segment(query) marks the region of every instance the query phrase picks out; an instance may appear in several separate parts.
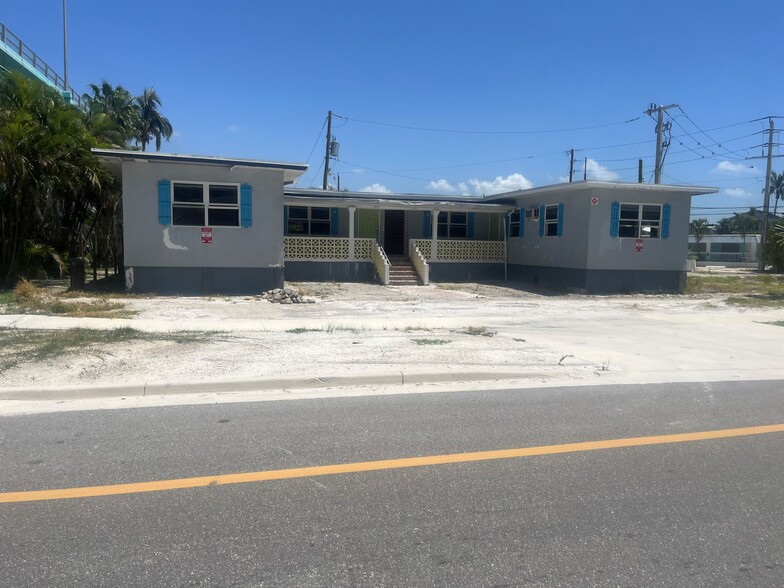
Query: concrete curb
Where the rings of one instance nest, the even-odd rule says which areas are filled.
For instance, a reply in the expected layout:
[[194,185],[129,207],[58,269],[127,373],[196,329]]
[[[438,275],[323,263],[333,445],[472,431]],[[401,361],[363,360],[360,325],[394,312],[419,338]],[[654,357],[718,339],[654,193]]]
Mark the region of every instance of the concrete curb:
[[554,372],[539,371],[481,372],[437,372],[407,373],[400,371],[373,375],[273,377],[248,380],[201,382],[155,383],[109,386],[14,388],[0,391],[0,401],[50,400],[67,400],[97,398],[141,397],[160,395],[250,392],[254,391],[327,388],[332,387],[377,386],[399,386],[419,384],[544,379],[554,376]]

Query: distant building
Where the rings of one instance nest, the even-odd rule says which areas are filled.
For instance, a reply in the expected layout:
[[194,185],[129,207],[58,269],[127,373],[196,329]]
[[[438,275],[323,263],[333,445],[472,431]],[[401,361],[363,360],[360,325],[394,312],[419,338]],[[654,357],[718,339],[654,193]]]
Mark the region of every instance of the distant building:
[[761,239],[760,234],[748,234],[744,237],[738,234],[718,234],[716,235],[702,235],[698,243],[696,235],[689,235],[688,244],[689,252],[697,255],[698,261],[719,262],[757,262]]

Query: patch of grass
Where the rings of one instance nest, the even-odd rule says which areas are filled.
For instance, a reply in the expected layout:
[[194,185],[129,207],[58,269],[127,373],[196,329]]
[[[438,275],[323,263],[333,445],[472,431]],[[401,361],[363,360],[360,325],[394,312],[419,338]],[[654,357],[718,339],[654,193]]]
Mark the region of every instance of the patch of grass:
[[45,330],[33,329],[0,328],[0,372],[11,368],[27,361],[43,361],[78,351],[90,351],[99,346],[136,341],[166,341],[184,344],[203,342],[213,338],[216,334],[198,331],[188,331],[165,333],[148,333],[129,327],[108,330],[90,329]]
[[442,345],[447,344],[451,342],[450,340],[440,339],[434,339],[421,338],[417,339],[412,339],[413,342],[418,345]]
[[432,328],[430,328],[419,326],[413,327],[415,326],[408,326],[403,329],[404,332],[423,331],[428,332],[432,331]]
[[14,296],[13,292],[9,291],[2,291],[0,294],[0,304],[5,305],[12,304],[14,300]]
[[775,321],[767,323],[768,324],[775,326],[777,326],[784,327],[784,321]]
[[718,293],[743,294],[784,294],[784,276],[763,274],[740,276],[696,275],[688,275],[685,294]]
[[754,308],[769,307],[784,307],[784,294],[753,294],[746,296],[731,296],[726,299],[726,303],[738,306]]
[[346,327],[330,324],[325,327],[321,328],[297,327],[298,328],[289,329],[284,332],[288,333],[297,334],[301,334],[311,332],[321,332],[332,333],[336,331],[344,331],[354,333],[358,331],[356,328]]
[[116,302],[110,300],[108,295],[100,295],[80,293],[81,297],[87,297],[86,300],[67,301],[63,299],[75,297],[73,293],[52,294],[30,282],[22,279],[17,285],[5,307],[5,313],[40,314],[73,317],[108,318],[129,318],[135,315],[134,311],[126,310],[124,304]]
[[475,336],[493,337],[496,333],[492,331],[489,331],[486,327],[482,326],[478,327],[470,326],[460,332],[464,334]]
[[708,293],[737,294],[726,299],[727,304],[748,307],[784,307],[784,275],[752,274],[741,276],[732,276],[692,275],[688,276],[685,294],[703,294]]

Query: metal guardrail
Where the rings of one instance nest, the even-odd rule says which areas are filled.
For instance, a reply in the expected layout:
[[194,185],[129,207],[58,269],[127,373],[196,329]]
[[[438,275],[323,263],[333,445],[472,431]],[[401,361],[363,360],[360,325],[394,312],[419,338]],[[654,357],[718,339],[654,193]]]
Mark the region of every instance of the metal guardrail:
[[8,50],[19,58],[23,64],[25,64],[40,75],[50,84],[58,90],[62,92],[70,92],[71,99],[71,103],[82,109],[86,109],[85,99],[70,86],[66,88],[65,80],[16,35],[5,26],[4,24],[0,23],[0,41]]

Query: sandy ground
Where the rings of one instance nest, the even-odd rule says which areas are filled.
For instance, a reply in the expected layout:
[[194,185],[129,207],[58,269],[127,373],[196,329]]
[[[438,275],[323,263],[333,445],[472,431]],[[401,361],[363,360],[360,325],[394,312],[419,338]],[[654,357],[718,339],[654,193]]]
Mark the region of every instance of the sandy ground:
[[317,300],[316,304],[278,305],[253,297],[167,297],[122,299],[138,314],[132,319],[78,319],[25,315],[0,315],[0,326],[23,328],[114,328],[127,325],[146,331],[196,331],[213,333],[208,339],[193,342],[145,341],[97,346],[42,362],[26,362],[0,374],[0,394],[22,389],[201,382],[233,382],[275,377],[304,377],[361,376],[382,373],[419,374],[450,374],[450,380],[473,380],[472,374],[500,373],[499,380],[517,372],[527,385],[589,383],[632,383],[784,378],[784,370],[779,359],[784,343],[784,328],[770,323],[784,320],[784,310],[744,309],[727,305],[721,295],[691,296],[646,295],[616,296],[552,295],[499,286],[471,284],[392,288],[366,284],[304,283],[291,285]]

